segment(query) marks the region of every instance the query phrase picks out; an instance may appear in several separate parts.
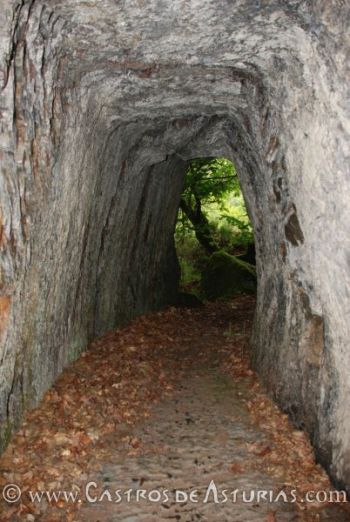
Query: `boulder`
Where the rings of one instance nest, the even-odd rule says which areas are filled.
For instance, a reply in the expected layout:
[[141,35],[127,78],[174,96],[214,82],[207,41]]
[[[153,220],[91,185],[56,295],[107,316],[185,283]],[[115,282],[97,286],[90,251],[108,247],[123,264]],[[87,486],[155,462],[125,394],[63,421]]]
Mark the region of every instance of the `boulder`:
[[228,298],[238,294],[247,293],[254,293],[256,289],[256,274],[254,266],[238,258],[220,250],[210,256],[208,263],[202,274],[202,285],[205,296],[209,299]]

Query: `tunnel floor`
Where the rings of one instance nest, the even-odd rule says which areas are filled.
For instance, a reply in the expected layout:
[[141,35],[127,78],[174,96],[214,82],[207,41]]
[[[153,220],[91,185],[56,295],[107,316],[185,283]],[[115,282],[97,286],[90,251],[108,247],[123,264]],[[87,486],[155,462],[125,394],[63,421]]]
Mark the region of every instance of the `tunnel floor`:
[[[0,500],[1,521],[28,521],[155,522],[161,520],[190,521],[323,521],[342,522],[350,519],[348,505],[323,501],[334,489],[323,469],[315,463],[313,451],[304,433],[295,429],[264,392],[255,374],[249,367],[249,340],[254,304],[253,297],[243,296],[229,302],[212,304],[193,309],[170,309],[138,318],[128,325],[93,342],[87,352],[64,372],[37,408],[28,414],[22,427],[0,460],[1,489],[8,494],[7,502]],[[307,493],[315,500],[314,492],[322,492],[320,502],[306,502]],[[19,487],[22,498],[16,500]]]

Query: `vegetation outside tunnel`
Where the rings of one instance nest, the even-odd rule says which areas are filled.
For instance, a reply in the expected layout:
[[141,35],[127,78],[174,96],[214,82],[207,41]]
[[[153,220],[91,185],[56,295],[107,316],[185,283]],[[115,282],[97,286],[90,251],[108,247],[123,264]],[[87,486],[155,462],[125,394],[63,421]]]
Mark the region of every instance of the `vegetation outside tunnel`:
[[[232,162],[224,158],[209,157],[190,160],[186,174],[184,188],[182,193],[175,234],[175,242],[181,269],[180,291],[195,294],[201,298],[229,297],[234,294],[254,290],[255,286],[254,253],[254,241],[252,227],[247,213],[236,170]],[[213,288],[218,290],[213,292]]]

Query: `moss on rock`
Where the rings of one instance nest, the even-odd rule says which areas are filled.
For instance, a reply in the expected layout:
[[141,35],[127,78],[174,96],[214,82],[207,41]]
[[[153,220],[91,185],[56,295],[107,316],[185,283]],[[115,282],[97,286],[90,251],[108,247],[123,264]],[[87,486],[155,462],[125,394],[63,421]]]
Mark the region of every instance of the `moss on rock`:
[[256,289],[256,272],[254,266],[221,250],[212,254],[209,259],[207,265],[202,274],[202,285],[204,294],[208,299],[227,298],[242,293],[253,293]]

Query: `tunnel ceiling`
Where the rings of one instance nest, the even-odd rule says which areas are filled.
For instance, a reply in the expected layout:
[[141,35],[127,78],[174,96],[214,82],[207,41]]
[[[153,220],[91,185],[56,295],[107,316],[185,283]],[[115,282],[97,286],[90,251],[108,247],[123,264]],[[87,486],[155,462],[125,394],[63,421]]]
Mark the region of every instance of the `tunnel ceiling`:
[[26,408],[34,406],[65,365],[77,357],[90,340],[136,315],[171,302],[176,293],[178,267],[173,244],[173,232],[187,158],[221,154],[235,162],[255,233],[259,282],[253,338],[254,362],[270,391],[298,425],[307,428],[320,458],[336,480],[350,488],[350,423],[347,417],[350,363],[347,345],[350,334],[348,320],[350,239],[348,232],[350,191],[348,166],[349,120],[347,65],[349,54],[349,9],[346,1],[260,0],[162,0],[156,1],[0,0],[0,157],[1,163],[0,186],[0,445],[4,447]]
[[[324,31],[314,13],[306,8],[306,2],[255,1],[223,2],[219,5],[211,2],[179,1],[122,2],[108,1],[25,2],[18,8],[12,25],[17,27],[17,35],[11,43],[13,52],[22,31],[32,32],[33,48],[26,48],[30,55],[40,51],[42,73],[55,61],[55,87],[70,90],[80,89],[82,96],[95,98],[97,104],[111,122],[129,121],[144,118],[173,118],[179,115],[224,113],[247,109],[247,89],[268,89],[282,83],[282,76],[289,72],[304,82],[312,83],[312,68],[318,65],[303,58],[312,51],[318,32]],[[46,43],[44,52],[41,46]]]

